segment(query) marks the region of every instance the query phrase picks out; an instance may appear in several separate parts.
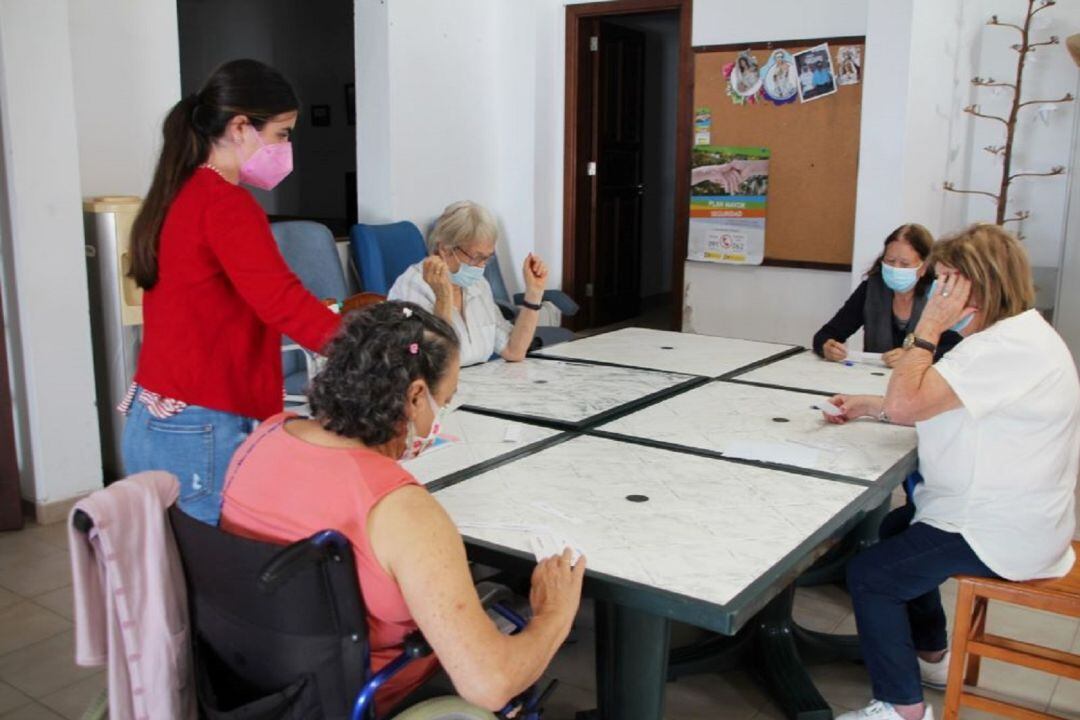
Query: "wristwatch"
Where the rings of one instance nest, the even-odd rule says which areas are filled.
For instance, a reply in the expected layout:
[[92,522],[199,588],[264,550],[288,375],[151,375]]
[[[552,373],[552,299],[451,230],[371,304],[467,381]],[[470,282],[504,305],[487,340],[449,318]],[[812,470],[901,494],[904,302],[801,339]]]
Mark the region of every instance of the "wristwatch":
[[917,337],[914,333],[909,333],[905,338],[902,345],[903,349],[908,350],[914,347],[920,348],[926,350],[932,354],[936,353],[937,346],[935,344]]
[[538,304],[529,302],[523,298],[520,304],[524,307],[536,311],[540,311],[542,308],[542,303]]

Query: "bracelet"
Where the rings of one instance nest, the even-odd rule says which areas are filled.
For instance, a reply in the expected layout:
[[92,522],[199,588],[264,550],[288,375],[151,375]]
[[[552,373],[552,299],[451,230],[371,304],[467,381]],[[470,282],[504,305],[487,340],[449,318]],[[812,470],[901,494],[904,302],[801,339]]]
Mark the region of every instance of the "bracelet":
[[538,311],[542,309],[542,304],[535,304],[523,299],[521,305],[526,308],[531,310]]

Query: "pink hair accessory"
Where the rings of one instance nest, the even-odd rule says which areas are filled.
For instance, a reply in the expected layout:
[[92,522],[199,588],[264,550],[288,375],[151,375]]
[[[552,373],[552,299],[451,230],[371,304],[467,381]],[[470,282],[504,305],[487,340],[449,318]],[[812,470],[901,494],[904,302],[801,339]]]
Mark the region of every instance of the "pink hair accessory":
[[418,343],[413,343],[409,345],[409,351],[411,355],[417,355],[419,352],[419,347]]

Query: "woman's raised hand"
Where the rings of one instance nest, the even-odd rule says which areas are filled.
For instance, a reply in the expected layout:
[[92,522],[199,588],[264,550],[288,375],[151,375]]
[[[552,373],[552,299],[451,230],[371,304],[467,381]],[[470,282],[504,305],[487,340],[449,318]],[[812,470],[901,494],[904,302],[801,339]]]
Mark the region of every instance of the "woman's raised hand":
[[437,300],[445,300],[450,298],[452,289],[450,278],[450,272],[444,260],[435,254],[424,259],[422,266],[422,278],[432,288]]

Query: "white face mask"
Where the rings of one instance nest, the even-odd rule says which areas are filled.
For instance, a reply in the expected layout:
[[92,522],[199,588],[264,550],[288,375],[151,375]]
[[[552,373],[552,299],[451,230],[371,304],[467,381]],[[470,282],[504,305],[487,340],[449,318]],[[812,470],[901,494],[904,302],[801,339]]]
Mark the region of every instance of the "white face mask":
[[414,422],[409,419],[405,447],[399,460],[408,460],[416,458],[425,450],[432,445],[438,436],[442,426],[441,420],[447,409],[446,407],[439,407],[429,390],[425,389],[425,393],[433,414],[433,421],[429,431],[424,437],[417,436]]

